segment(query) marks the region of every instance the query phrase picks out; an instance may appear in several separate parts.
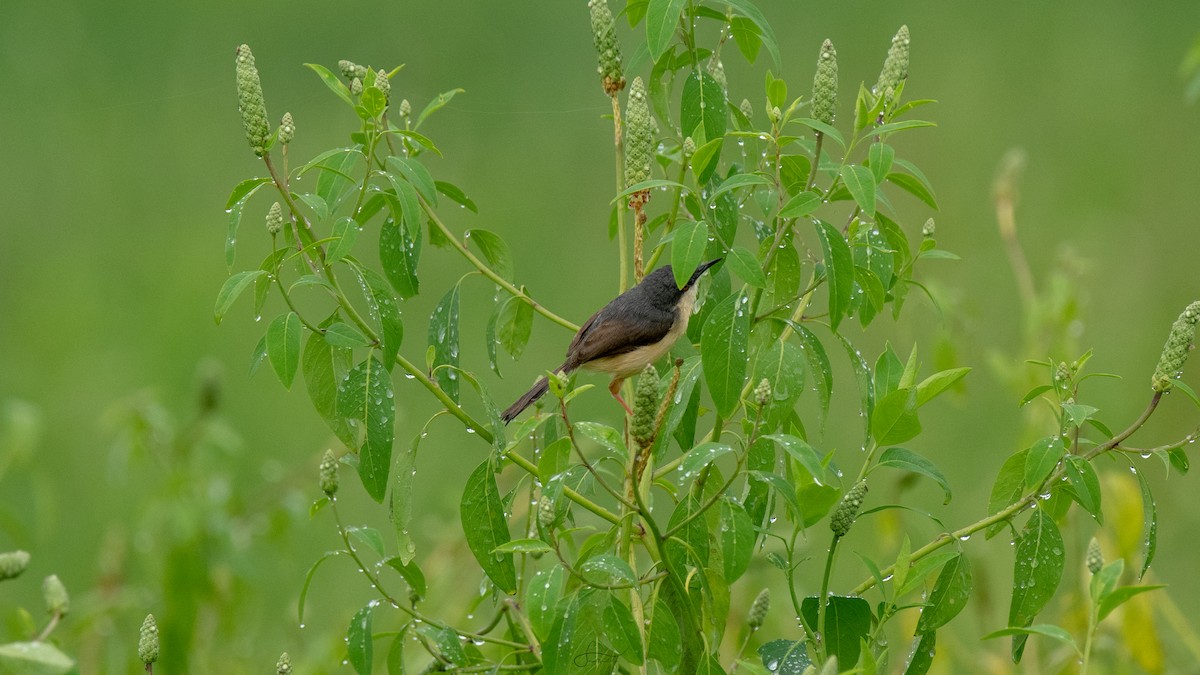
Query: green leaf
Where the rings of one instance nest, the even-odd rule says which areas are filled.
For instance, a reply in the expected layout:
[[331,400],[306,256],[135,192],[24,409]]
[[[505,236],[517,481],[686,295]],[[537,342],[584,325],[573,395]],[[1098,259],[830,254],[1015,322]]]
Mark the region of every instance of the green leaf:
[[758,652],[764,667],[773,675],[801,675],[812,663],[807,654],[807,649],[804,641],[795,641],[784,639],[777,639],[768,642],[759,647]]
[[762,175],[754,173],[739,173],[730,176],[721,182],[719,186],[709,195],[708,200],[710,204],[715,203],[715,198],[724,193],[741,188],[756,185],[771,185],[772,183],[769,179]]
[[51,643],[44,641],[16,642],[0,645],[0,673],[7,675],[64,675],[74,670],[76,665],[74,661]]
[[881,184],[886,177],[894,161],[895,155],[894,149],[889,145],[879,142],[875,142],[870,147],[868,153],[868,165],[873,176],[875,185]]
[[1143,561],[1139,573],[1139,579],[1143,578],[1155,555],[1157,544],[1157,524],[1156,505],[1148,483],[1142,473],[1139,470],[1136,474],[1138,478],[1143,500],[1143,530],[1142,545]]
[[389,514],[397,542],[399,552],[398,559],[402,565],[407,565],[415,558],[416,546],[410,529],[413,511],[413,492],[416,470],[416,456],[423,433],[415,436],[407,448],[402,448],[397,458],[391,494]]
[[301,323],[299,317],[293,311],[275,318],[269,326],[266,335],[266,345],[268,357],[280,381],[286,388],[290,389],[292,383],[299,364],[299,360],[301,345]]
[[381,267],[390,284],[402,298],[407,299],[418,294],[420,285],[416,271],[420,250],[420,230],[411,228],[407,219],[390,217],[384,221],[380,230],[379,249]]
[[833,227],[823,221],[819,221],[814,224],[821,242],[824,257],[825,271],[829,293],[829,314],[830,326],[835,332],[841,320],[846,314],[851,302],[854,284],[854,265],[849,247],[844,237]]
[[826,476],[826,470],[819,453],[806,442],[798,437],[787,434],[773,434],[765,437],[773,441],[804,468],[812,479],[821,485],[827,483]]
[[927,578],[932,572],[960,554],[957,550],[941,549],[919,559],[912,564],[905,581],[895,592],[895,597],[902,597],[923,586]]
[[[1006,459],[998,474],[990,495],[989,501],[988,514],[993,515],[1008,507],[1021,497],[1024,491],[1024,479],[1026,462],[1029,455],[1029,448],[1015,453]],[[998,529],[989,529],[987,535],[990,539]]]
[[615,203],[632,194],[644,190],[649,190],[660,187],[672,187],[681,189],[685,194],[691,192],[690,188],[683,184],[675,181],[664,179],[649,179],[629,186],[620,192],[612,199],[610,203]]
[[450,102],[458,93],[462,93],[466,91],[460,88],[457,88],[441,93],[429,102],[419,115],[413,128],[419,128],[424,121],[433,113],[440,109]]
[[304,65],[316,72],[329,89],[349,105],[354,106],[348,87],[342,83],[340,79],[325,67],[319,64],[305,63]]
[[691,159],[691,168],[699,183],[704,183],[710,177],[716,166],[723,145],[724,137],[722,136],[708,141],[696,149]]
[[1104,596],[1099,603],[1098,612],[1098,620],[1102,621],[1115,609],[1136,595],[1166,587],[1162,584],[1153,584],[1155,585],[1126,586],[1118,588]]
[[1038,624],[1026,627],[1011,627],[992,632],[982,637],[983,640],[1009,636],[1020,636],[1023,640],[1032,635],[1036,635],[1051,638],[1071,647],[1078,654],[1079,649],[1069,632],[1058,626],[1050,624]]
[[[681,97],[680,122],[684,136],[703,137],[707,142],[725,135],[727,118],[725,91],[707,72],[695,70],[690,73],[684,84]],[[702,131],[697,131],[698,126]]]
[[403,339],[403,326],[398,307],[386,281],[374,270],[356,264],[351,267],[359,275],[372,319],[380,325],[382,334],[381,359],[389,371],[394,363]]
[[872,130],[873,135],[882,137],[888,134],[903,130],[938,126],[934,122],[918,120],[904,120],[890,123],[879,126]]
[[350,420],[351,426],[365,429],[364,440],[358,450],[359,459],[358,472],[361,480],[369,495],[377,501],[382,502],[387,488],[392,452],[395,410],[393,389],[387,371],[375,356],[371,355],[356,366],[339,385],[337,399],[339,415]]
[[327,250],[326,258],[327,262],[335,262],[343,258],[350,253],[356,241],[360,228],[358,222],[346,215],[337,219],[333,226],[332,235],[335,239],[330,244]]
[[1095,471],[1088,461],[1075,455],[1067,454],[1064,466],[1065,473],[1072,487],[1075,500],[1089,513],[1096,519],[1098,524],[1103,525],[1103,515],[1101,507],[1101,488]]
[[371,343],[366,336],[357,328],[343,322],[338,321],[325,328],[325,339],[331,346],[345,348],[351,348],[367,346]]
[[710,464],[718,458],[727,454],[732,454],[735,450],[727,444],[707,442],[694,447],[685,454],[679,468],[682,479],[688,479],[694,476],[704,467]]
[[793,121],[821,133],[828,139],[832,140],[842,148],[845,148],[845,141],[843,136],[835,127],[820,121],[810,118],[797,118],[791,121]]
[[872,434],[878,445],[888,445],[907,441],[919,434],[921,430],[920,422],[917,414],[916,391],[911,388],[897,389],[886,396],[875,406],[871,421]]
[[564,569],[556,564],[548,570],[538,570],[526,588],[526,600],[524,606],[535,634],[545,643],[555,622],[561,619],[563,606]]
[[895,391],[902,386],[911,386],[901,384],[906,367],[892,349],[889,342],[876,361],[873,380],[875,396],[883,397]]
[[932,208],[936,210],[938,209],[937,201],[931,189],[919,179],[911,175],[902,173],[893,172],[887,175],[886,180],[912,195]]
[[718,413],[727,418],[737,406],[746,377],[748,357],[748,341],[751,323],[747,297],[739,293],[728,297],[712,310],[704,323],[701,339],[701,349],[705,379]]
[[747,473],[749,477],[756,479],[761,482],[771,486],[788,504],[797,519],[801,518],[804,515],[797,496],[795,488],[786,480],[777,474],[768,471],[750,470]]
[[764,408],[765,420],[768,431],[782,425],[794,410],[795,404],[804,390],[806,377],[804,360],[799,349],[793,344],[776,340],[764,351],[760,351],[755,362],[751,382],[757,383],[765,379],[771,384],[771,394]]
[[438,365],[448,365],[457,367],[459,363],[459,287],[456,283],[442,299],[435,308],[431,316],[428,331],[428,344],[433,348],[434,356],[433,364],[435,368],[434,377],[441,389],[455,402],[459,402],[459,387],[458,376],[451,370],[445,368],[437,369]]
[[476,205],[465,193],[461,188],[451,183],[443,181],[435,181],[434,183],[438,192],[467,209],[474,213],[478,213],[478,209]]
[[493,551],[494,553],[525,554],[539,554],[553,551],[553,548],[540,539],[525,538],[521,539],[512,540],[498,547]]
[[722,553],[723,576],[726,583],[731,584],[741,577],[747,570],[754,551],[754,544],[757,538],[753,523],[745,508],[741,504],[725,496],[720,502],[720,514],[719,543]]
[[459,636],[454,630],[447,626],[440,626],[429,624],[419,625],[418,630],[432,642],[442,657],[449,661],[451,665],[450,670],[455,671],[459,670],[456,666],[467,666],[470,662]]
[[346,635],[348,658],[349,663],[359,675],[370,675],[373,663],[373,646],[372,617],[374,608],[378,605],[378,601],[373,600],[356,612],[351,620]]
[[388,179],[395,193],[395,204],[399,205],[400,212],[398,216],[395,212],[395,205],[393,205],[393,219],[400,221],[404,221],[408,227],[408,232],[419,232],[421,224],[424,220],[424,212],[416,188],[410,183],[394,173],[385,172],[384,176]]
[[840,342],[854,372],[856,383],[859,387],[861,416],[864,422],[864,433],[869,440],[871,432],[871,426],[875,411],[875,394],[873,388],[872,375],[869,367],[858,349],[840,334],[834,333],[834,337]]
[[308,395],[316,410],[339,439],[350,448],[354,443],[354,434],[344,419],[337,414],[337,383],[341,382],[350,368],[351,353],[348,349],[332,347],[322,333],[310,333],[303,352],[301,367],[305,381]]
[[671,43],[678,25],[687,0],[649,0],[646,10],[646,25],[647,43],[651,60],[657,62]]
[[752,252],[740,246],[735,246],[729,250],[726,262],[735,273],[748,284],[757,288],[764,288],[766,284],[766,277],[759,262]]
[[1057,436],[1051,436],[1039,440],[1030,447],[1025,466],[1024,484],[1026,488],[1036,488],[1054,469],[1065,453],[1065,446],[1061,437]]
[[871,170],[860,165],[845,165],[842,169],[843,182],[861,210],[869,217],[875,215],[876,205],[876,184]]
[[693,517],[702,507],[701,501],[693,496],[687,496],[679,502],[671,516],[667,529],[673,529],[686,519],[691,518],[679,531],[663,544],[663,555],[675,569],[682,569],[686,566],[706,567],[709,561],[710,548],[708,541],[708,529],[704,517]]
[[[869,635],[873,619],[869,603],[864,598],[853,596],[829,596],[827,599],[825,617],[825,636],[827,654],[838,657],[838,663],[853,664],[858,662],[861,651],[861,641]],[[801,601],[801,612],[807,626],[817,626],[818,598],[814,596],[808,596]]]
[[761,32],[753,22],[747,18],[736,16],[731,18],[729,23],[731,35],[747,62],[754,64],[762,44]]
[[400,175],[415,188],[422,198],[432,206],[437,206],[437,191],[435,183],[425,166],[417,160],[410,157],[389,156],[386,163],[389,170]]
[[[1060,533],[1052,518],[1041,508],[1032,513],[1016,543],[1013,591],[1008,622],[1011,627],[1022,628],[1029,627],[1037,615],[1053,596],[1061,580],[1064,567],[1064,544]],[[1012,656],[1014,662],[1019,662],[1027,639],[1027,635],[1013,635]]]
[[969,599],[972,589],[972,574],[969,559],[961,553],[944,565],[922,612],[916,628],[918,634],[931,632],[948,623],[961,612]]
[[804,354],[809,364],[809,371],[815,379],[814,385],[819,399],[822,421],[827,414],[830,406],[833,381],[831,364],[827,354],[821,342],[811,331],[799,324],[791,324],[801,342]]
[[226,210],[230,215],[225,244],[225,256],[227,267],[231,267],[234,264],[236,237],[244,208],[250,197],[265,184],[271,182],[270,178],[261,177],[244,180],[233,189],[226,203]]
[[[329,213],[336,211],[343,203],[357,183],[348,175],[362,154],[357,152],[349,152],[334,155],[317,166],[321,171],[317,181],[317,189],[316,193],[323,205],[327,205]],[[323,215],[322,220],[329,216]]]
[[259,278],[267,274],[264,270],[249,270],[236,273],[227,279],[218,293],[214,314],[215,322],[219,324],[233,303],[244,290]]
[[412,591],[419,599],[424,598],[427,592],[427,585],[424,574],[416,563],[411,561],[407,563],[403,562],[400,556],[396,556],[385,561],[384,564],[401,574],[401,575]]
[[[683,420],[696,383],[702,373],[702,359],[698,356],[694,356],[685,360],[683,365],[680,369],[680,379],[674,398],[661,434],[664,439],[672,437]],[[690,447],[692,443],[688,443],[685,447]],[[663,447],[666,445],[661,443],[659,447]]]
[[348,536],[356,541],[369,547],[381,557],[385,556],[385,551],[382,537],[378,531],[369,527],[350,526],[344,529]]
[[[721,4],[725,4],[752,21],[758,28],[761,36],[762,42],[766,47],[772,58],[774,64],[778,69],[781,65],[781,55],[776,36],[761,10],[749,0],[721,0]],[[749,59],[752,63],[754,59]]]
[[499,309],[497,315],[497,335],[499,342],[513,359],[519,359],[531,335],[533,319],[533,307],[527,302],[514,296],[504,302]]
[[615,429],[607,425],[588,421],[582,421],[574,425],[575,431],[581,435],[596,442],[617,456],[623,458],[628,457],[628,451],[622,439],[622,434]]
[[490,268],[503,278],[510,281],[514,279],[513,258],[506,242],[498,235],[490,231],[482,229],[472,229],[465,232],[464,243],[473,242],[477,245],[484,257],[488,262]]
[[935,654],[936,638],[936,631],[931,631],[920,635],[910,653],[911,655],[903,675],[925,675],[931,666]]
[[878,465],[890,467],[912,472],[930,478],[940,485],[944,493],[944,504],[948,504],[952,497],[950,487],[945,477],[934,463],[916,452],[900,447],[893,447],[884,451],[879,460]]
[[468,545],[483,570],[498,587],[508,593],[516,593],[516,572],[511,554],[495,554],[494,550],[511,540],[504,513],[504,506],[499,494],[491,459],[487,459],[473,471],[464,488],[460,508],[460,516]]
[[809,190],[801,192],[788,200],[780,210],[778,214],[780,218],[799,218],[810,214],[814,212],[820,207],[823,202],[822,195],[814,191]]
[[636,581],[636,575],[625,561],[611,554],[603,554],[590,558],[580,566],[580,573],[588,583],[599,585],[633,585]]
[[922,406],[953,385],[964,377],[970,372],[971,368],[955,368],[941,371],[924,379],[917,387],[917,407]]
[[644,659],[641,633],[630,609],[614,595],[610,595],[609,601],[603,612],[603,622],[606,638],[616,651],[627,659],[636,664],[642,664]]

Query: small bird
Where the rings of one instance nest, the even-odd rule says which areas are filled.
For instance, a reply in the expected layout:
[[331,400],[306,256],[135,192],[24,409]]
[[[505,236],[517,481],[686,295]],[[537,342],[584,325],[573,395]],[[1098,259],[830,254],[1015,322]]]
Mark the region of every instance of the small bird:
[[[666,265],[645,276],[641,282],[613,300],[589,318],[580,329],[568,347],[565,361],[554,372],[567,374],[581,367],[611,374],[613,378],[609,390],[628,413],[633,414],[618,392],[622,382],[666,354],[686,329],[698,293],[695,284],[703,273],[723,259],[719,258],[699,265],[681,289],[677,286],[671,265]],[[548,379],[543,377],[501,415],[503,422],[508,423],[548,391]]]

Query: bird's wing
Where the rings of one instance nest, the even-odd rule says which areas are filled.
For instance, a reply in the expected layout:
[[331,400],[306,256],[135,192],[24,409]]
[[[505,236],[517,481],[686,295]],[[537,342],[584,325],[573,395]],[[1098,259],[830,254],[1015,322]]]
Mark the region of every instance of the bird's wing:
[[639,347],[656,343],[663,339],[673,326],[675,318],[673,313],[654,311],[638,310],[623,303],[612,303],[595,314],[585,323],[568,348],[567,360],[579,366],[597,359],[627,353]]

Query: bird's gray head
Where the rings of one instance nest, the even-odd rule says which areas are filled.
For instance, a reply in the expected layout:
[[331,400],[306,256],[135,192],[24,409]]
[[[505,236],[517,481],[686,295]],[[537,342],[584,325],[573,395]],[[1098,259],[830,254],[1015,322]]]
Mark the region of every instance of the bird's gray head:
[[672,266],[668,264],[655,270],[646,276],[639,285],[647,294],[673,301],[677,299],[693,287],[704,272],[724,258],[719,258],[700,264],[681,289],[676,282]]

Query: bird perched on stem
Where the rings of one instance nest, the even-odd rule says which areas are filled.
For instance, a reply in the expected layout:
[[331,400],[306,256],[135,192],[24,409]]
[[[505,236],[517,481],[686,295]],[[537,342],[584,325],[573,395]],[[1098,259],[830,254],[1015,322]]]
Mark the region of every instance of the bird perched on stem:
[[[671,266],[666,265],[650,273],[638,284],[610,302],[585,322],[568,347],[565,361],[554,372],[568,374],[581,367],[611,374],[613,378],[609,390],[626,411],[633,414],[618,392],[623,381],[666,354],[686,329],[696,298],[696,283],[703,273],[722,259],[718,258],[699,265],[682,287],[677,284]],[[500,417],[508,423],[548,391],[548,379],[542,376],[534,386],[507,409]]]

